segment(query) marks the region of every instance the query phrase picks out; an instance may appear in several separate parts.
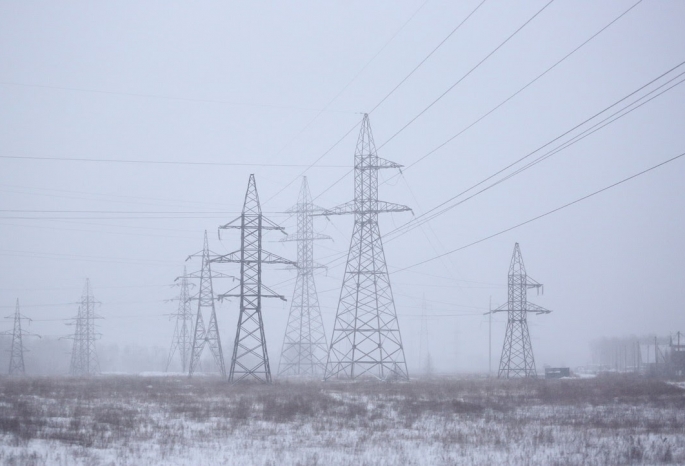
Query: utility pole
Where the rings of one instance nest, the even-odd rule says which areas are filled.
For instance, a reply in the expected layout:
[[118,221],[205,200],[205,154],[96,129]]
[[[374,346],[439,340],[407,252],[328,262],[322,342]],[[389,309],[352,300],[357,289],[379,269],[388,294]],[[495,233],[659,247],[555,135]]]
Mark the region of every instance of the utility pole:
[[274,230],[283,232],[284,229],[262,215],[254,174],[250,175],[242,212],[240,217],[222,226],[218,229],[237,229],[241,231],[241,248],[235,252],[215,258],[211,262],[224,263],[239,263],[241,269],[239,285],[226,293],[220,295],[219,298],[236,297],[240,299],[240,309],[228,380],[231,383],[243,381],[257,381],[270,384],[272,380],[262,317],[262,298],[277,298],[286,301],[284,297],[274,292],[262,284],[262,264],[283,264],[296,266],[295,262],[288,260],[262,249],[262,236],[264,230]]
[[[213,356],[216,366],[222,378],[226,378],[226,372],[215,306],[215,297],[213,289],[213,278],[235,278],[222,273],[213,272],[211,268],[212,257],[219,257],[209,249],[207,234],[205,229],[203,247],[202,251],[189,256],[186,260],[200,256],[202,261],[201,270],[187,275],[188,278],[199,278],[200,283],[197,295],[189,299],[197,301],[197,315],[193,335],[191,355],[188,375],[191,376],[197,370],[204,347],[208,346]],[[208,311],[209,315],[208,327],[205,327],[203,313]]]
[[430,355],[428,333],[427,302],[426,304],[425,292],[422,297],[421,314],[420,341],[419,356],[421,371],[425,375],[430,375],[430,369],[429,365],[430,359]]
[[539,314],[547,314],[551,311],[527,301],[527,290],[533,288],[541,290],[543,285],[534,280],[527,275],[518,243],[516,243],[512,257],[508,277],[508,302],[491,312],[507,312],[508,319],[505,337],[498,374],[498,378],[525,377],[535,378],[537,375],[531,342],[527,322],[527,313],[532,312]]
[[181,370],[184,374],[188,367],[192,349],[193,337],[193,319],[188,277],[185,266],[180,284],[180,293],[178,299],[178,310],[176,314],[172,315],[176,317],[176,322],[170,351],[166,368],[167,373],[176,351],[178,351],[181,364]]
[[489,313],[488,311],[489,319],[489,345],[488,349],[489,359],[489,365],[488,376],[491,377],[492,373],[492,298],[490,295],[489,304]]
[[313,204],[306,177],[303,177],[302,184],[296,206],[287,212],[297,215],[297,232],[295,236],[289,236],[280,240],[297,242],[297,277],[281,353],[278,372],[279,376],[289,376],[320,377],[324,375],[327,350],[327,344],[314,277],[314,269],[325,267],[315,264],[313,258],[313,245],[315,240],[330,239],[327,235],[314,233],[312,213],[324,210]]
[[333,215],[354,214],[354,226],[329,350],[324,379],[337,378],[355,379],[362,376],[372,376],[382,380],[390,379],[409,379],[402,341],[378,221],[378,213],[411,211],[409,207],[378,200],[378,171],[384,169],[401,168],[401,165],[378,157],[367,113],[363,118],[354,157],[354,200],[316,215]]
[[95,301],[90,285],[89,279],[86,279],[83,294],[79,306],[79,310],[77,316],[70,325],[75,325],[75,332],[70,338],[74,340],[71,358],[70,370],[70,374],[74,376],[90,376],[99,373],[100,369],[95,346],[95,340],[101,335],[96,332],[95,319],[101,319],[101,317],[95,314],[95,307],[101,303]]
[[2,332],[3,335],[12,335],[12,343],[10,353],[9,376],[18,376],[25,375],[24,354],[26,350],[23,345],[23,337],[28,336],[35,336],[40,338],[40,336],[22,330],[21,321],[23,319],[31,321],[31,319],[21,314],[20,310],[19,299],[17,299],[14,315],[5,317],[14,320],[13,330],[11,331]]

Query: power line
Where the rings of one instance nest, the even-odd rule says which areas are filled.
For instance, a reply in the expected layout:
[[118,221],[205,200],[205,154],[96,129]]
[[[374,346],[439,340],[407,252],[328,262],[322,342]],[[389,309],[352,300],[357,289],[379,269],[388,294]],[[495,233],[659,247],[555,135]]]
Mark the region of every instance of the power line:
[[[633,111],[683,82],[681,81],[607,123],[597,127],[608,119],[621,112],[683,75],[683,72],[645,95],[640,97],[620,110],[552,150],[542,156],[535,161],[497,181],[456,204],[449,206],[434,214],[429,215],[438,209],[507,170],[579,128],[652,84],[670,73],[685,64],[684,61],[620,99],[556,137],[477,183],[459,193],[409,221],[405,224],[389,232],[387,236],[395,235],[395,237],[404,234],[422,224],[444,213],[448,210],[503,182],[539,162],[581,140],[593,133]],[[587,132],[596,127],[593,132]]]
[[[148,197],[132,196],[117,194],[98,193],[83,191],[77,191],[61,189],[33,187],[28,186],[12,185],[4,184],[3,187],[36,191],[46,191],[47,193],[34,192],[22,193],[23,194],[82,199],[91,199],[83,196],[56,196],[53,192],[73,194],[80,194],[88,196],[105,197],[110,197],[116,199],[93,199],[91,200],[110,202],[146,205],[156,205],[160,203],[177,205],[182,204],[195,204],[204,205],[225,206],[227,203],[223,203],[200,201],[192,201],[181,199]],[[132,202],[128,199],[135,200],[157,201],[152,203],[144,202]],[[115,200],[122,199],[122,201]]]
[[[475,70],[491,56],[495,53],[529,23],[555,0],[550,0],[547,4],[530,18],[504,41],[492,51],[469,71],[445,91],[436,99],[395,133],[391,137],[377,148],[380,149],[393,139],[441,99]],[[449,38],[461,25],[465,21],[485,2],[483,1],[473,10],[469,16],[456,27],[426,58],[387,95],[371,110],[373,111],[382,103],[410,76]],[[351,174],[354,170],[350,170],[314,198],[314,201],[331,189]]]
[[[607,123],[604,122],[623,111],[653,93],[665,86],[685,73],[681,73],[655,89],[608,117],[573,138],[576,140],[568,141],[560,146],[544,155],[522,168],[471,196],[455,205],[458,205],[480,193],[516,175],[556,153],[566,148],[611,123],[633,111],[662,94],[683,82],[682,80],[653,97],[620,115]],[[582,123],[573,128],[562,135],[556,138],[535,151],[522,158],[500,171],[485,180],[489,179],[531,155],[547,145],[565,135],[609,109],[613,107],[620,102],[656,81],[685,63],[683,62],[662,75],[646,84],[636,91],[621,99]],[[394,238],[389,239],[391,240],[415,228],[455,206],[451,206],[418,224],[411,225]],[[342,254],[327,264],[330,265],[342,258]],[[403,228],[402,226],[390,232],[391,234]],[[593,130],[593,128],[603,123],[605,123],[598,128]],[[435,257],[441,257],[446,254],[442,254]],[[323,293],[333,290],[324,290]],[[447,201],[439,205],[444,205]],[[466,192],[473,188],[469,188]],[[429,211],[422,215],[426,215]],[[396,270],[401,271],[406,269]],[[431,211],[436,209],[434,207]],[[483,181],[474,186],[482,183]],[[591,129],[592,131],[588,133]]]
[[[187,161],[136,160],[132,159],[87,158],[67,157],[22,156],[8,155],[0,155],[0,159],[40,161],[71,162],[84,162],[107,163],[130,164],[170,165],[210,166],[232,166],[255,167],[290,168],[312,167],[311,165],[301,164],[265,163],[231,162]],[[317,165],[316,168],[349,168],[349,166],[343,165]]]
[[522,25],[509,36],[493,50],[458,80],[419,113],[396,132],[388,139],[378,147],[379,151],[381,149],[414,122],[459,84],[482,64],[487,60],[524,28],[548,7],[555,0],[551,0],[539,10]]
[[[0,85],[47,89],[111,95],[149,98],[189,102],[209,103],[224,104],[238,106],[244,106],[268,108],[289,110],[312,111],[324,111],[327,109],[323,109],[305,107],[267,104],[262,104],[211,99],[191,98],[156,94],[152,94],[114,91],[109,91],[93,89],[72,87],[35,84],[1,81]],[[327,110],[338,113],[350,113],[350,112],[338,110]]]
[[445,42],[475,13],[487,0],[482,0],[451,32],[417,65],[383,98],[368,112],[370,114],[380,106],[422,66]]
[[327,150],[320,156],[311,164],[304,170],[287,184],[264,202],[262,203],[263,205],[267,203],[275,198],[296,181],[304,175],[315,165],[324,157],[329,153],[341,142],[354,130],[358,127],[360,123],[358,122],[353,126]]
[[[590,37],[548,68],[504,100],[477,119],[454,135],[415,161],[403,168],[405,172],[431,155],[467,131],[511,100],[525,90],[559,65],[606,30],[642,2],[644,0],[639,0],[611,21]],[[389,179],[383,182],[383,184],[389,181],[399,175],[395,175]]]
[[[603,32],[624,16],[644,0],[640,0],[634,4],[578,46],[521,88],[453,136],[433,149],[423,156],[409,165],[403,168],[403,171],[408,170],[434,153],[467,131],[490,115],[515,97],[533,84],[594,39]],[[345,174],[330,185],[314,198],[315,200],[327,192],[342,181],[353,172],[350,168]],[[400,174],[397,174],[382,182],[383,185]]]
[[545,217],[564,209],[624,183],[640,176],[685,156],[685,152],[619,181],[587,195],[537,216],[515,225],[461,247],[449,251],[406,267],[398,269],[389,273],[398,273],[418,266],[465,249],[493,238]]
[[[66,213],[85,214],[89,213],[98,214],[142,214],[146,215],[157,214],[236,214],[240,214],[240,211],[120,211],[90,210],[29,210],[7,209],[0,209],[0,212],[15,213]],[[284,212],[274,211],[265,213],[276,214],[287,214]]]
[[279,155],[289,145],[309,128],[324,112],[327,109],[346,91],[367,68],[414,18],[423,8],[427,4],[429,0],[425,0],[414,12],[390,38],[364,65],[355,75],[311,120],[296,134],[281,147],[274,155],[274,157]]
[[[419,67],[423,65],[438,48],[457,31],[465,21],[471,17],[475,11],[487,0],[483,0],[463,21],[458,24],[456,28],[431,51],[415,68],[372,109],[373,112],[408,79]],[[290,186],[298,179],[302,176],[306,174],[309,169],[316,164],[329,153],[353,131],[360,125],[357,123],[352,127],[325,152],[320,156],[306,169],[275,194],[265,201],[263,204],[267,203],[273,199]],[[353,172],[350,169],[344,176],[334,183],[334,185],[341,181],[349,174]],[[324,193],[322,193],[312,199],[315,200]],[[326,191],[331,188],[329,187]]]

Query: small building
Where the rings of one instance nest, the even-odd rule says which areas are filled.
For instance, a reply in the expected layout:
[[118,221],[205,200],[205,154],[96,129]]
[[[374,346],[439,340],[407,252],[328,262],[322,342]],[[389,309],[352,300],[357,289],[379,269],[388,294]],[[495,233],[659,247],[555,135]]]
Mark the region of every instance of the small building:
[[557,368],[549,367],[545,367],[545,379],[557,379],[565,377],[570,377],[570,368],[566,367]]

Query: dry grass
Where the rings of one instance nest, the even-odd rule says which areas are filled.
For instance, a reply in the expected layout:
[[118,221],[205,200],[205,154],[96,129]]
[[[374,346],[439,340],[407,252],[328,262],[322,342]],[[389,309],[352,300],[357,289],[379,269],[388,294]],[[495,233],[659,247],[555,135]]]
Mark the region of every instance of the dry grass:
[[111,377],[87,379],[57,378],[0,379],[0,460],[5,464],[216,464],[220,463],[261,464],[632,464],[685,463],[685,391],[657,380],[633,377],[602,377],[586,380],[522,380],[444,379],[398,383],[281,382],[270,386],[256,385],[231,386],[215,378]]

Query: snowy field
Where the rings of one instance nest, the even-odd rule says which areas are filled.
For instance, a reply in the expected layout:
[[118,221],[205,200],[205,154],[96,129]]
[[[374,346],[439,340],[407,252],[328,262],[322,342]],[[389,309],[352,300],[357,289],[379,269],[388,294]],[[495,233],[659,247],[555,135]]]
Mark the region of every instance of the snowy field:
[[6,465],[300,465],[378,465],[521,464],[530,465],[685,464],[685,390],[680,386],[647,379],[619,376],[545,381],[504,381],[480,379],[442,379],[396,383],[362,382],[357,383],[279,382],[271,386],[248,385],[231,386],[213,377],[102,376],[91,379],[51,378],[0,379],[0,461]]

